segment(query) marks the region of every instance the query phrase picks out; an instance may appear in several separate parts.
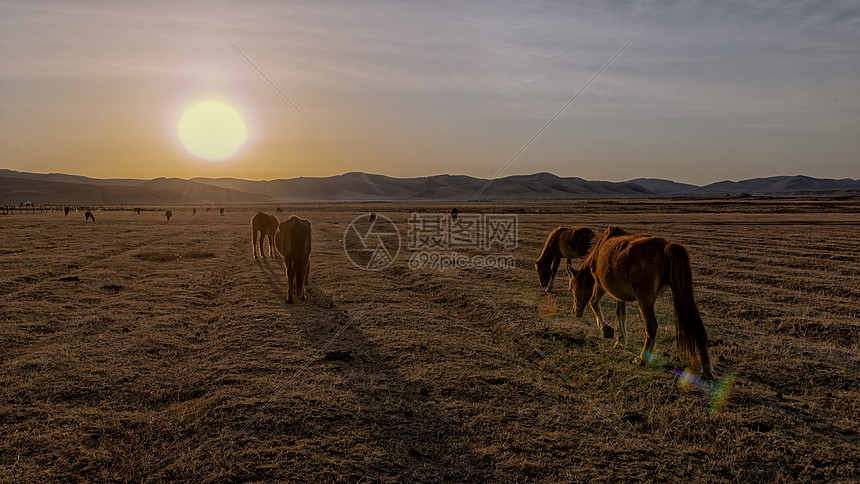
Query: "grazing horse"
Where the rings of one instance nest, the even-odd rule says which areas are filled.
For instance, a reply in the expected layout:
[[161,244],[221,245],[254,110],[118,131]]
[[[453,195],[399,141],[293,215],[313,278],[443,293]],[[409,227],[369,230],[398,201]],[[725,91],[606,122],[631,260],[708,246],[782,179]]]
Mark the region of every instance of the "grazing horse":
[[168,210],[165,213],[166,218],[168,223],[173,214],[172,211]]
[[193,216],[196,215],[197,211],[197,208],[193,208],[192,210],[192,214]]
[[305,287],[308,283],[308,277],[310,265],[309,256],[311,249],[311,225],[309,221],[293,215],[279,225],[275,235],[275,245],[276,249],[283,259],[287,279],[288,303],[293,303],[293,292],[302,300],[306,299]]
[[375,212],[371,212],[369,215],[369,222],[373,223],[376,219],[377,216]]
[[455,207],[451,209],[450,214],[451,220],[454,222],[456,222],[458,217],[459,211],[456,207]]
[[632,234],[614,226],[609,226],[599,238],[573,278],[574,314],[581,318],[587,301],[606,337],[612,337],[612,328],[606,323],[599,305],[600,298],[607,292],[618,300],[618,313],[620,334],[616,340],[616,346],[626,347],[627,335],[625,323],[626,309],[621,309],[625,302],[637,301],[646,329],[645,343],[642,353],[634,359],[634,363],[643,364],[652,360],[658,323],[654,311],[655,301],[667,288],[671,288],[676,316],[676,340],[679,349],[693,365],[698,352],[703,379],[713,379],[713,370],[708,351],[708,337],[694,298],[692,283],[692,274],[689,255],[683,246],[646,234]]
[[263,240],[268,238],[269,244],[269,257],[275,255],[274,242],[274,237],[279,225],[279,221],[277,217],[263,212],[259,212],[251,219],[252,235],[252,249],[254,253],[254,257],[258,258],[258,239],[259,241],[259,257],[265,257],[263,246]]
[[142,209],[139,207],[135,207],[133,210],[139,215],[141,213]]
[[95,218],[92,212],[90,211],[86,211],[85,214],[85,221],[87,221],[87,222],[91,220],[94,222],[95,222]]
[[65,216],[68,216],[70,212],[70,209],[67,205],[64,209]]
[[225,211],[224,207],[219,209],[219,213],[222,217],[224,215]]
[[571,269],[569,263],[572,258],[585,258],[595,237],[594,231],[586,227],[566,227],[558,226],[549,234],[540,255],[534,262],[539,278],[540,286],[546,288],[545,292],[550,292],[559,266],[562,258],[566,260],[566,264],[569,274]]

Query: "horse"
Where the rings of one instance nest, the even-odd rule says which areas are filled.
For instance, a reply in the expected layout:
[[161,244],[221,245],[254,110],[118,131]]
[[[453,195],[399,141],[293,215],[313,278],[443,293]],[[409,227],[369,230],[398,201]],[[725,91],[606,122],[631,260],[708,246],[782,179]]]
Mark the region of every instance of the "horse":
[[139,207],[135,207],[133,210],[139,215],[141,213],[142,209]]
[[192,214],[193,216],[197,214],[197,208],[193,208],[192,210]]
[[70,212],[70,209],[67,205],[64,209],[65,216],[68,216]]
[[713,369],[708,352],[708,337],[693,295],[691,263],[687,250],[681,245],[651,235],[629,233],[616,226],[610,226],[600,236],[572,279],[573,311],[576,317],[582,317],[587,301],[606,337],[611,339],[613,331],[604,318],[598,302],[607,292],[619,302],[617,312],[620,333],[616,340],[616,346],[626,347],[627,341],[624,303],[636,301],[645,324],[646,336],[642,353],[634,359],[633,363],[642,365],[652,360],[658,323],[654,311],[655,300],[667,289],[671,287],[676,317],[676,341],[679,349],[694,366],[698,352],[703,379],[713,379]]
[[263,241],[266,237],[269,242],[269,256],[272,257],[275,251],[274,246],[274,237],[279,225],[279,221],[277,217],[263,212],[259,212],[251,219],[252,235],[252,250],[256,259],[258,256],[258,240],[259,242],[259,257],[265,257],[263,249]]
[[87,221],[87,222],[91,220],[94,222],[95,222],[95,218],[92,212],[90,211],[86,211],[85,214],[85,221]]
[[219,215],[223,216],[225,212],[225,208],[220,208],[219,211]]
[[566,265],[569,275],[572,269],[568,261],[574,258],[585,258],[595,236],[594,232],[586,227],[566,227],[558,226],[549,234],[540,255],[534,262],[539,278],[540,286],[545,288],[546,292],[550,293],[561,259],[566,259]]
[[172,211],[168,210],[165,213],[166,218],[168,223],[173,214]]
[[370,223],[373,223],[376,219],[377,216],[375,212],[371,212],[368,218]]
[[451,209],[450,214],[451,220],[454,222],[456,222],[458,217],[459,211],[456,207],[455,207]]
[[288,303],[293,303],[293,292],[303,300],[306,299],[305,287],[307,286],[310,266],[309,256],[311,249],[311,225],[309,221],[293,215],[279,225],[275,235],[275,248],[283,259],[287,280]]

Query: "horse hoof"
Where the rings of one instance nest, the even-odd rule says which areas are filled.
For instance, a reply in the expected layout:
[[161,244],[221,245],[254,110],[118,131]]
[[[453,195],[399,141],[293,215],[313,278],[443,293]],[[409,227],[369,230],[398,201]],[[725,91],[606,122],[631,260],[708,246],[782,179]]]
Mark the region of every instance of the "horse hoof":
[[609,339],[614,337],[614,329],[609,326],[605,326],[601,329],[603,329],[604,338]]
[[645,366],[645,360],[640,356],[638,356],[633,359],[632,363],[635,365],[641,366]]

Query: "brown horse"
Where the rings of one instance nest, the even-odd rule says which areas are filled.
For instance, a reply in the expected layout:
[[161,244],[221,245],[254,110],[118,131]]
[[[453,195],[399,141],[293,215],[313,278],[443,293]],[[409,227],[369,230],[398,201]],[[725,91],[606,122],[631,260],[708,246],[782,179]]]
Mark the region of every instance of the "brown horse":
[[458,218],[459,211],[458,208],[455,207],[451,209],[450,214],[451,221],[456,223]]
[[68,216],[70,212],[70,209],[67,205],[64,209],[65,216]]
[[263,212],[258,212],[252,219],[251,223],[252,231],[252,250],[256,259],[258,256],[258,248],[260,257],[265,257],[263,246],[263,240],[268,238],[269,246],[269,257],[275,255],[274,242],[274,237],[279,225],[279,221],[277,217]]
[[90,211],[86,211],[85,214],[85,221],[87,221],[87,222],[91,220],[94,222],[95,222],[95,218],[92,212]]
[[562,258],[566,259],[569,273],[570,269],[569,261],[574,258],[584,258],[587,254],[595,235],[591,229],[584,227],[566,227],[558,226],[548,236],[539,258],[534,261],[541,287],[545,287],[546,292],[550,292],[559,266]]
[[309,255],[311,250],[311,225],[309,221],[293,215],[279,225],[275,235],[275,248],[283,259],[287,279],[288,303],[293,303],[293,292],[302,300],[306,299],[305,289],[307,285],[310,265]]
[[611,225],[599,238],[573,278],[573,309],[576,316],[581,317],[588,302],[607,338],[612,336],[612,328],[606,323],[599,305],[600,298],[607,292],[618,300],[619,335],[615,345],[625,347],[627,342],[624,302],[637,301],[646,329],[645,343],[642,353],[634,359],[634,363],[643,364],[652,360],[658,323],[654,311],[655,301],[667,288],[671,288],[676,316],[676,339],[679,350],[694,364],[697,352],[701,363],[702,376],[707,379],[713,379],[713,370],[707,347],[708,337],[693,295],[692,274],[689,256],[685,248],[678,244],[645,234],[632,234]]
[[166,218],[168,223],[173,214],[172,211],[168,210],[165,213]]

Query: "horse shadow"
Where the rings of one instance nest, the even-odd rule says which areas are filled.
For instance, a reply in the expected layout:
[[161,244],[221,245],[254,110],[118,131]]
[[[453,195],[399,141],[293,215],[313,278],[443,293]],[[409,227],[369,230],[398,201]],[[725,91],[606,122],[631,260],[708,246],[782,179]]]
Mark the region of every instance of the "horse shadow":
[[[338,305],[314,280],[313,270],[310,275],[308,299],[287,305],[286,281],[282,264],[269,264],[257,259],[256,263],[272,292],[292,312],[302,314],[299,335],[305,343],[316,350],[314,358],[338,375],[358,402],[361,409],[356,419],[374,432],[376,443],[386,454],[386,458],[380,461],[379,475],[389,475],[392,467],[401,470],[398,478],[410,481],[423,481],[434,475],[445,481],[494,480],[496,467],[486,454],[475,453],[461,422],[454,416],[446,415],[433,395],[432,384],[410,381],[404,378],[397,368],[386,362],[389,357],[374,343],[368,340],[359,329],[361,316],[373,310],[372,300],[349,316]],[[372,472],[372,465],[364,471]]]

